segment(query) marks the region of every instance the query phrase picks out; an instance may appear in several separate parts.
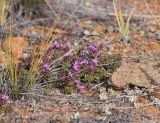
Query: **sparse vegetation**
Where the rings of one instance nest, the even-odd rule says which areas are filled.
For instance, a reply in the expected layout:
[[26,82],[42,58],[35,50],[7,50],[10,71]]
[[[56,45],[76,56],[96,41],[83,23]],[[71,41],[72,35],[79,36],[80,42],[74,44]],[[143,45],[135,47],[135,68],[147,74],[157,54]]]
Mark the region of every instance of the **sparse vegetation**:
[[127,39],[129,34],[130,22],[132,16],[134,11],[134,8],[133,8],[128,17],[126,23],[125,21],[121,7],[120,0],[118,0],[118,7],[116,7],[116,3],[115,0],[113,0],[114,9],[115,13],[115,15],[117,19],[118,24],[120,33],[122,34],[123,38],[126,38]]
[[[77,1],[57,0],[53,1],[45,0],[0,0],[0,39],[1,43],[0,48],[0,113],[3,117],[11,116],[15,117],[14,122],[19,120],[16,115],[20,115],[20,121],[28,121],[36,119],[35,121],[46,122],[49,117],[57,118],[64,122],[73,122],[77,121],[84,122],[130,122],[134,121],[138,122],[145,121],[159,121],[159,113],[160,92],[159,87],[160,83],[159,64],[159,51],[160,45],[157,38],[159,31],[156,24],[159,24],[159,19],[154,12],[149,6],[146,0],[142,1],[138,1],[143,7],[139,6],[136,2],[133,4],[133,0],[126,1],[117,0],[100,2],[96,0],[91,1],[87,0],[81,3]],[[136,6],[140,7],[141,12],[147,6],[147,10],[151,13],[151,16],[147,15],[137,16],[136,13],[139,9]],[[125,9],[134,8],[126,16],[122,4],[126,5]],[[126,45],[121,39],[132,39]],[[142,20],[147,17],[147,26]],[[82,118],[95,119],[92,121],[87,121]],[[145,112],[153,112],[151,116]],[[108,6],[107,15],[106,14],[106,5]],[[76,7],[71,11],[71,10],[76,3]],[[144,33],[142,37],[140,29]],[[39,11],[37,16],[35,11]],[[148,21],[148,17],[153,21]],[[130,33],[135,34],[130,37]],[[145,110],[142,114],[141,109]],[[45,13],[43,16],[40,12]],[[6,118],[7,120],[13,118]],[[146,10],[143,12],[146,14]]]

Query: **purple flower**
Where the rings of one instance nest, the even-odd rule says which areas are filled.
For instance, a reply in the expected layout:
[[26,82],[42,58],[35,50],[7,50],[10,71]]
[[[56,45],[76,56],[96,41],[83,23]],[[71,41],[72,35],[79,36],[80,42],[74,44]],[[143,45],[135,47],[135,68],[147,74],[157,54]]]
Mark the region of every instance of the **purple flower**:
[[95,57],[92,61],[93,64],[97,65],[98,63],[98,59],[96,58]]
[[76,86],[80,91],[82,91],[86,88],[85,87],[81,82],[80,80],[75,80]]
[[85,50],[81,52],[80,55],[81,56],[88,56],[89,54],[90,53],[86,50]]
[[88,60],[82,60],[80,63],[81,65],[86,64],[88,64]]
[[76,71],[78,71],[80,67],[79,61],[75,61],[75,63],[73,65],[73,69]]
[[49,65],[47,63],[46,65],[45,63],[44,68],[46,71],[50,71]]
[[56,41],[53,43],[53,42],[49,44],[49,46],[48,50],[57,49],[59,49],[61,47],[59,43]]
[[97,53],[98,51],[98,50],[93,44],[89,44],[88,49],[92,51],[93,53]]
[[1,97],[2,102],[5,103],[8,101],[9,98],[10,97],[5,95]]
[[47,74],[48,73],[52,70],[51,69],[48,64],[47,64],[42,61],[41,60],[41,64]]
[[61,47],[60,45],[56,40],[53,45],[53,48],[57,49]]

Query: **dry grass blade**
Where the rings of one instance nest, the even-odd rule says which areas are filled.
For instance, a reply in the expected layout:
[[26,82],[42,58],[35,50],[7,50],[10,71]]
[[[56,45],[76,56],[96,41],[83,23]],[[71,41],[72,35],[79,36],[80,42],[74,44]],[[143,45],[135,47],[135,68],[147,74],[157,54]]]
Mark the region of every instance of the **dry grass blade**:
[[[113,3],[115,14],[119,28],[120,33],[122,34],[123,38],[127,38],[129,33],[129,27],[130,21],[134,11],[134,7],[132,10],[129,15],[127,19],[127,22],[125,23],[123,14],[122,9],[120,4],[120,0],[118,0],[118,6],[117,8],[116,5],[115,0],[113,0]],[[118,8],[118,11],[117,9]]]
[[59,17],[58,16],[54,10],[53,9],[48,0],[45,0],[46,3],[52,12],[55,16],[55,17]]
[[147,0],[144,0],[146,6],[149,11],[154,18],[158,25],[160,26],[160,23],[156,17],[153,13],[148,4],[146,1]]
[[[25,84],[26,87],[25,87],[27,90],[32,86],[37,83],[34,83],[39,80],[35,80],[37,74],[36,71],[39,71],[40,67],[40,64],[43,58],[43,56],[39,56],[41,57],[39,59],[35,58],[34,59],[34,61],[29,71]],[[48,37],[47,35],[48,38],[43,45],[43,47],[44,48],[40,49],[40,51],[45,52],[47,50],[49,42],[50,42],[50,39],[52,35],[53,29],[55,28],[59,21],[64,8],[64,1],[66,0],[63,0],[63,2],[59,11],[58,16],[55,21],[53,25],[48,33]],[[33,56],[34,57],[34,53]]]
[[49,31],[47,36],[47,40],[46,43],[48,43],[52,36],[53,31],[56,27],[58,23],[60,20],[61,15],[64,9],[65,0],[63,0],[63,2],[62,3],[59,11],[56,19],[53,25]]
[[1,8],[0,13],[0,23],[2,27],[4,25],[6,21],[6,17],[5,13],[6,5],[5,1],[1,0],[0,3]]
[[[113,0],[114,9],[117,20],[119,28],[121,27],[120,24],[119,16],[118,15],[116,7],[115,0]],[[120,31],[121,31],[121,30],[120,29]]]
[[135,8],[133,8],[130,13],[127,20],[125,31],[128,32],[129,32],[129,24],[132,16],[134,12]]

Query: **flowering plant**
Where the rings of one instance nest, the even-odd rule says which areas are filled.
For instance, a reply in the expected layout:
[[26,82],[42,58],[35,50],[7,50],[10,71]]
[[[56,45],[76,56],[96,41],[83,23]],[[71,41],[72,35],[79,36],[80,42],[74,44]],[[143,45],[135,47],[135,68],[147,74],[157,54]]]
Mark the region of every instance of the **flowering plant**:
[[[108,55],[107,49],[102,47],[102,45],[98,45],[90,43],[86,43],[81,45],[76,48],[71,52],[70,52],[72,48],[73,48],[71,44],[65,43],[60,42],[62,41],[54,41],[48,45],[48,48],[37,55],[35,53],[35,56],[29,55],[21,59],[21,61],[18,66],[17,72],[24,73],[24,75],[20,78],[22,78],[22,82],[25,82],[25,77],[29,70],[33,70],[32,74],[35,74],[33,80],[35,80],[44,85],[50,88],[52,88],[52,86],[59,88],[64,92],[69,94],[76,90],[81,92],[84,91],[92,86],[92,85],[97,84],[101,82],[107,82],[112,72],[116,71],[115,70],[120,64],[121,57],[117,54],[113,55]],[[35,65],[34,69],[30,69],[30,68],[34,62],[35,62],[33,58],[39,59],[39,54],[42,54],[41,59],[36,63],[40,65],[40,68],[38,69],[37,70]],[[21,89],[24,86],[20,86]],[[39,50],[36,51],[39,52]]]
[[[60,68],[61,66],[61,70],[59,74],[58,73],[55,82],[56,80],[56,86],[62,89],[66,93],[72,93],[71,91],[77,90],[79,91],[83,91],[93,84],[97,84],[103,81],[106,81],[109,77],[109,76],[108,72],[112,72],[119,66],[120,62],[120,55],[116,55],[112,57],[108,55],[106,49],[101,46],[103,45],[98,45],[90,43],[88,43],[84,44],[72,52],[69,52],[71,48],[66,44],[61,43],[57,41],[51,44],[50,44],[47,55],[50,58],[46,60],[46,56],[44,61],[53,61],[52,59],[56,59],[58,55],[59,57],[63,55],[65,56],[59,65]],[[116,67],[111,67],[111,66],[115,66]],[[117,61],[117,63],[113,62]],[[49,64],[51,63],[47,63],[45,64]]]

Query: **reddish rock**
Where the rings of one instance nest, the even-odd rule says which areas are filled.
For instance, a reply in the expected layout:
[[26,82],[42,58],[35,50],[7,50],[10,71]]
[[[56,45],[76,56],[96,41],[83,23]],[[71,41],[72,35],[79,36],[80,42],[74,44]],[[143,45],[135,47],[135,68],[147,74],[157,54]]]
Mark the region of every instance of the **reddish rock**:
[[159,85],[160,83],[160,75],[154,68],[144,64],[136,63],[123,63],[112,76],[112,84],[117,88],[119,88],[124,89],[126,86],[131,84],[137,86],[148,88],[155,85]]

